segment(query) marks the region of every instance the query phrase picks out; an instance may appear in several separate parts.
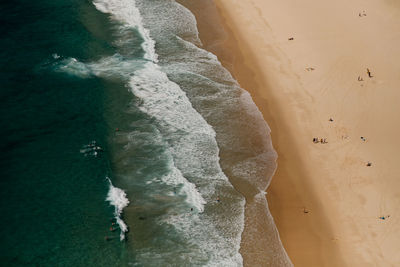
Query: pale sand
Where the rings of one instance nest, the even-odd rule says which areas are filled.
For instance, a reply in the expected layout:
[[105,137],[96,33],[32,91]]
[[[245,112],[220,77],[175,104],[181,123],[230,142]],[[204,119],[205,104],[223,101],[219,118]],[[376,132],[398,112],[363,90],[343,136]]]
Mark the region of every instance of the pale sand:
[[[295,266],[400,266],[400,157],[398,151],[400,147],[400,54],[400,4],[393,0],[382,1],[340,0],[333,1],[313,0],[296,1],[292,0],[215,0],[229,33],[223,49],[209,47],[225,64],[234,59],[233,65],[226,64],[244,88],[249,90],[272,130],[273,144],[278,153],[278,170],[268,191],[268,200],[283,243]],[[313,144],[312,137],[327,138],[328,144]],[[366,67],[372,71],[373,78],[367,78]],[[385,221],[377,217],[391,215]],[[365,166],[368,161],[372,162],[372,167]],[[367,16],[359,16],[364,10]],[[358,76],[362,77],[362,82],[357,81]],[[304,206],[310,212],[304,213]],[[305,68],[315,68],[309,72]],[[361,136],[366,138],[365,142],[361,140]]]

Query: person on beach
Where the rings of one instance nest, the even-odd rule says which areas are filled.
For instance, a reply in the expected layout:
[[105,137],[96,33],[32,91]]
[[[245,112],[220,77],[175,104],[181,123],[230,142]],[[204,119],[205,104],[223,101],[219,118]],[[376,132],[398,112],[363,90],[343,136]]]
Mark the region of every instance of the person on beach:
[[358,81],[363,81],[363,80],[359,75],[358,77]]
[[367,73],[370,79],[371,78],[373,77],[368,67],[367,69]]

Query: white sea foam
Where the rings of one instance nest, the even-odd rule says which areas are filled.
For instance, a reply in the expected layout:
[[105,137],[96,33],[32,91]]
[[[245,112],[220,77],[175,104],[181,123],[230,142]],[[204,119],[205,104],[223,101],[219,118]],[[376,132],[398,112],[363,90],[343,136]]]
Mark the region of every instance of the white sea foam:
[[92,62],[84,63],[74,58],[68,58],[62,60],[59,55],[56,59],[60,59],[60,60],[55,62],[54,66],[55,71],[59,72],[63,72],[68,74],[82,78],[88,78],[92,76],[96,76],[111,79],[121,79],[125,80],[128,79],[130,74],[136,69],[140,68],[144,61],[139,59],[130,59],[126,58],[119,54],[115,54],[115,55],[108,57],[103,58],[96,62]]
[[145,21],[149,23],[148,27],[151,27],[151,32],[153,36],[163,37],[163,44],[168,44],[168,36],[172,37],[178,36],[188,41],[197,45],[201,45],[201,41],[199,38],[199,33],[197,29],[197,24],[195,16],[189,10],[173,1],[169,0],[165,1],[154,1],[136,0],[136,5],[145,12],[141,17],[145,16]]
[[[92,72],[90,68],[85,64],[81,62],[74,58],[68,58],[61,60],[57,65],[56,63],[55,71],[59,72],[63,72],[68,74],[82,78],[87,78],[91,76]],[[54,59],[60,59],[59,55],[58,57]]]
[[107,201],[115,208],[114,213],[115,218],[118,225],[119,225],[120,231],[120,239],[121,241],[125,239],[125,232],[129,231],[128,230],[128,226],[125,223],[121,218],[122,213],[124,208],[129,205],[129,201],[125,192],[121,189],[113,186],[112,182],[108,177],[107,179],[109,182],[109,189],[106,200]]
[[180,193],[186,196],[186,201],[194,208],[199,212],[204,212],[204,205],[206,202],[193,183],[188,182],[183,176],[180,170],[174,166],[172,161],[169,167],[171,171],[170,173],[161,177],[161,180],[167,184],[176,186],[183,185],[179,193]]
[[[192,253],[209,257],[207,265],[203,261],[202,265],[213,266],[217,265],[230,266],[242,266],[242,259],[239,252],[240,240],[240,234],[243,228],[243,219],[244,199],[233,194],[234,190],[223,173],[219,165],[219,150],[215,138],[215,132],[199,113],[194,108],[186,95],[178,85],[170,80],[162,68],[152,63],[146,63],[142,69],[135,71],[129,82],[131,90],[140,100],[140,109],[155,118],[161,132],[170,146],[175,165],[185,178],[195,182],[199,191],[201,192],[201,196],[214,202],[218,194],[222,194],[222,187],[230,192],[226,197],[231,198],[229,208],[223,212],[204,215],[190,214],[185,213],[176,215],[168,213],[160,220],[160,224],[168,223],[174,226],[183,237],[195,247],[199,248]],[[180,6],[183,15],[189,14],[189,20],[194,18],[192,14]],[[150,255],[145,254],[138,254],[138,259],[149,260]],[[150,13],[165,3],[158,1]],[[198,199],[197,190],[189,189],[194,195],[193,199]],[[147,8],[147,2],[139,1],[142,8]],[[193,24],[187,24],[184,28],[193,29]],[[164,5],[176,5],[171,0]],[[226,213],[230,216],[218,216]],[[165,12],[165,7],[158,12]],[[187,192],[187,200],[191,198]],[[172,27],[169,23],[167,27]]]
[[145,58],[154,62],[158,61],[157,57],[158,57],[155,51],[155,44],[154,40],[150,36],[149,31],[145,28],[143,24],[141,15],[136,5],[135,0],[94,0],[93,3],[98,10],[104,13],[110,14],[111,18],[121,23],[121,28],[136,28],[144,39],[144,42],[142,43],[142,47],[145,52]]
[[170,81],[165,73],[161,71],[161,68],[152,63],[146,63],[143,69],[141,69],[135,72],[130,81],[130,86],[133,93],[143,101],[141,108],[143,111],[155,117],[165,125],[168,125],[168,131],[175,132],[179,130],[189,133],[190,131],[194,131],[193,134],[203,134],[215,137],[215,133],[211,126],[207,124],[198,112],[194,110],[189,100],[186,95],[176,83]]

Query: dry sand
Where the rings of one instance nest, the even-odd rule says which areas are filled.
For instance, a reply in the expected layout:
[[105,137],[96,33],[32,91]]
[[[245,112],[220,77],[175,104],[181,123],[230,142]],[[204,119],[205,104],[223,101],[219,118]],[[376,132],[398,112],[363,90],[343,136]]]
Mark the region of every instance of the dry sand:
[[[242,86],[249,91],[272,129],[273,144],[278,153],[278,169],[268,190],[268,201],[283,243],[295,266],[400,266],[400,146],[400,3],[393,0],[380,1],[342,0],[333,1],[309,0],[298,1],[292,0],[215,0],[228,34],[221,50],[216,46],[209,47],[232,72]],[[313,137],[326,138],[328,144],[312,143]],[[367,67],[371,70],[373,77],[369,78],[366,72]],[[365,166],[369,160],[373,166]],[[390,215],[383,220],[378,218]]]

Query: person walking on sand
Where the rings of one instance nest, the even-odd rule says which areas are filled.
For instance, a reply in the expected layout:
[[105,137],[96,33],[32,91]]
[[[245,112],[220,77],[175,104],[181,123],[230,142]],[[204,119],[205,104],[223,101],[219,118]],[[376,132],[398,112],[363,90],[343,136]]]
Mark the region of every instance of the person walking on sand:
[[373,77],[368,67],[367,69],[367,73],[370,79],[371,78]]

